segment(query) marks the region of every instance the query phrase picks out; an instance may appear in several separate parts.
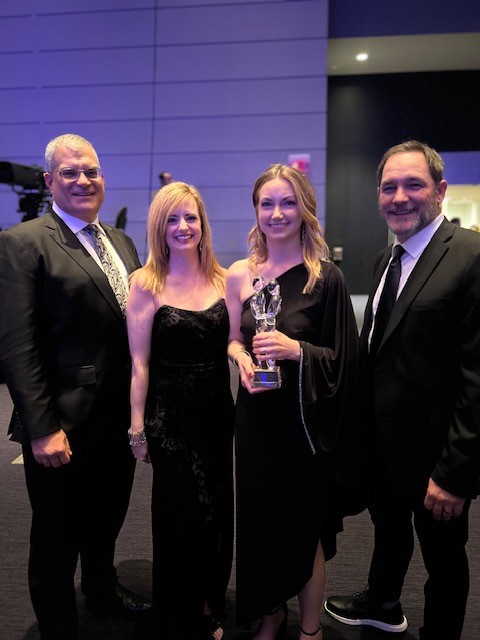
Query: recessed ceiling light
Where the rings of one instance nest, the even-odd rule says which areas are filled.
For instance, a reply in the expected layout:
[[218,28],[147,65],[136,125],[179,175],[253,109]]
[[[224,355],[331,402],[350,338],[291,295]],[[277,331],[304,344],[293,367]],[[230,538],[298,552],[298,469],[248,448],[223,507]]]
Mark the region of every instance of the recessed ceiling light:
[[356,60],[362,62],[367,60],[369,56],[368,53],[362,52],[360,53],[359,53],[355,56]]

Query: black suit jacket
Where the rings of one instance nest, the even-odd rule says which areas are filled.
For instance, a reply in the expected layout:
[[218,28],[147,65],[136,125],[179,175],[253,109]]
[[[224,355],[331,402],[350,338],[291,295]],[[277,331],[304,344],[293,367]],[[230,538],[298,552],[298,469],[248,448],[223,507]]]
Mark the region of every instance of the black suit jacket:
[[[17,225],[0,233],[0,356],[1,368],[13,400],[15,410],[10,427],[13,439],[23,443],[61,428],[68,432],[77,431],[95,424],[125,438],[129,422],[129,397],[130,359],[125,320],[112,290],[105,275],[74,234],[54,212],[48,212],[43,216]],[[141,265],[132,240],[121,231],[107,225],[102,225],[130,273]]]
[[370,409],[368,416],[371,429],[375,466],[382,469],[401,492],[422,497],[430,476],[443,488],[459,496],[467,497],[477,494],[477,482],[480,475],[480,234],[460,228],[444,219],[415,266],[396,303],[374,362],[369,364],[367,353],[367,338],[371,326],[373,297],[390,256],[391,247],[386,248],[378,257],[361,336],[361,349],[369,387]]

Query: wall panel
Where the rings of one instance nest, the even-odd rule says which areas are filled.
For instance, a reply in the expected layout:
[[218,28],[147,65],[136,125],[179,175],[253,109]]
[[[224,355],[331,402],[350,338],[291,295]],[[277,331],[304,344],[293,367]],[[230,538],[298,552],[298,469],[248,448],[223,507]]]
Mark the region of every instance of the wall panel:
[[[38,57],[35,51],[31,50],[16,51],[11,53],[0,49],[0,63],[2,70],[0,77],[0,88],[2,101],[4,100],[5,92],[12,89],[31,88],[36,88],[43,77],[46,77],[46,73],[40,66]],[[0,38],[6,29],[0,27]],[[5,27],[4,22],[0,17],[0,26]]]
[[128,10],[108,10],[86,11],[82,10],[75,13],[68,13],[46,14],[38,16],[38,25],[42,30],[42,50],[49,51],[85,51],[95,48],[101,54],[111,49],[130,49],[136,47],[146,46],[153,43],[154,12],[152,9],[132,8]]
[[[199,119],[191,119],[160,121],[156,123],[156,138],[163,151],[188,153],[205,150],[214,151],[253,151],[257,149],[280,149],[291,148],[296,150],[312,145],[317,147],[325,145],[325,114],[302,114],[282,115],[273,114],[258,116],[218,117]],[[129,123],[121,124],[128,129]]]
[[38,89],[34,87],[24,88],[0,90],[0,122],[3,127],[12,125],[16,123],[38,122],[39,108],[39,103],[44,94]]
[[326,106],[325,76],[318,74],[306,77],[293,77],[279,78],[273,77],[191,82],[180,82],[176,81],[157,83],[155,101],[156,105],[155,118],[174,118],[191,117],[245,115],[306,112],[325,112]]
[[170,80],[195,81],[199,79],[206,80],[241,80],[246,78],[293,77],[311,76],[323,71],[322,59],[326,58],[327,40],[321,38],[309,40],[298,38],[287,40],[199,45],[187,45],[180,47],[161,47],[157,49],[157,70],[163,79]]
[[80,87],[98,86],[109,87],[145,83],[152,84],[153,64],[153,50],[152,46],[135,48],[114,48],[104,51],[94,49],[81,51],[77,50],[57,51],[41,51],[37,55],[42,71],[38,78],[42,85],[47,88]]
[[323,2],[311,3],[313,2],[295,1],[297,2],[278,2],[273,9],[271,4],[263,2],[253,3],[226,2],[221,5],[213,5],[205,3],[197,7],[173,7],[158,12],[158,43],[176,45],[224,42],[229,43],[235,42],[244,43],[251,41],[266,42],[274,40],[282,41],[300,38],[305,41],[310,38],[317,39],[322,27],[312,18],[325,19]]
[[127,83],[110,86],[100,85],[67,87],[63,86],[49,87],[44,87],[42,94],[45,104],[45,110],[48,115],[48,122],[60,126],[66,121],[75,122],[95,121],[105,123],[124,120],[139,121],[152,120],[152,97],[153,91],[151,83]]

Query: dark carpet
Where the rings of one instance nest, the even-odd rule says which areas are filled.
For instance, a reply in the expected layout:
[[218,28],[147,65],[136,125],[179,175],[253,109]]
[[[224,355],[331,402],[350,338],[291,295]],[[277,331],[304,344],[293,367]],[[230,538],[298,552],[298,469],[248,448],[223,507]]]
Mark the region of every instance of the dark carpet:
[[[6,434],[11,411],[11,402],[5,385],[0,383],[0,481],[2,488],[0,502],[0,545],[1,553],[0,576],[0,640],[38,640],[39,636],[34,615],[29,598],[27,582],[27,567],[30,511],[23,474],[23,465],[14,463],[21,452],[19,445],[9,441]],[[150,493],[151,471],[150,466],[138,464],[130,509],[118,542],[116,562],[120,580],[126,587],[150,596],[151,547],[150,534]],[[346,520],[344,532],[339,536],[337,556],[327,564],[327,594],[346,593],[363,589],[366,580],[372,545],[372,528],[367,512]],[[409,629],[402,634],[388,634],[368,628],[346,626],[324,616],[324,640],[380,640],[395,637],[411,640],[418,639],[418,629],[421,624],[425,573],[417,546],[405,584],[402,600],[404,611],[409,621]],[[471,566],[471,586],[466,619],[462,640],[480,640],[480,504],[475,500],[471,510],[471,530],[468,550]],[[97,618],[86,611],[81,593],[78,588],[78,603],[81,631],[79,640],[131,640],[136,618],[127,616]],[[228,594],[228,617],[225,629],[224,640],[247,640],[251,635],[235,627],[233,612],[235,595],[233,571]],[[298,639],[298,603],[292,599],[289,603],[289,640]],[[448,611],[439,611],[438,616],[448,616]]]

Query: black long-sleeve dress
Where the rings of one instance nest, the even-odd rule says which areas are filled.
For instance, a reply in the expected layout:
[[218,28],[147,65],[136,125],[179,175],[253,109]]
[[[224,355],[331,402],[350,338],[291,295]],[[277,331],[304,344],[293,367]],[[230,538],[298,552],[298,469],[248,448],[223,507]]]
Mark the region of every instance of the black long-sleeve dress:
[[[362,510],[363,505],[344,501],[351,498],[346,488],[355,484],[360,451],[350,410],[357,399],[358,332],[350,299],[340,270],[330,262],[323,264],[323,278],[312,294],[301,294],[307,279],[307,271],[303,264],[297,265],[278,277],[282,304],[277,320],[277,329],[300,342],[303,354],[301,363],[281,360],[282,388],[252,395],[240,386],[237,400],[236,419],[237,556],[236,569],[237,622],[241,624],[258,619],[299,592],[311,576],[317,544],[321,539],[327,559],[335,554],[336,533],[342,529],[342,515]],[[249,299],[244,302],[241,326],[247,350],[251,347],[255,326]]]
[[174,638],[178,640],[197,640],[205,637],[202,622],[204,603],[208,601],[216,618],[222,618],[225,594],[230,576],[233,550],[233,400],[230,388],[230,374],[226,352],[229,326],[225,302],[221,299],[204,311],[188,311],[166,305],[159,308],[153,321],[149,389],[146,406],[145,425],[153,469],[152,512],[153,544],[153,612],[150,622],[155,638]]

